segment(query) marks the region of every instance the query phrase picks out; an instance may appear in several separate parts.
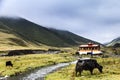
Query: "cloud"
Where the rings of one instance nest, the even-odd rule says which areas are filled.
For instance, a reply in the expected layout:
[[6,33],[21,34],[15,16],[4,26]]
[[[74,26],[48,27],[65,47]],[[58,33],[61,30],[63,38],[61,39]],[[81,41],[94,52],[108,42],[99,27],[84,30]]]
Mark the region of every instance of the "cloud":
[[119,33],[120,27],[120,9],[120,1],[118,0],[87,0],[89,1],[81,0],[5,0],[0,12],[0,15],[15,16],[20,16],[34,22],[47,27],[53,27],[55,28],[68,30],[77,34],[84,37],[98,41],[103,43],[111,40],[119,36],[120,32]]
[[3,0],[0,0],[0,10],[2,5]]

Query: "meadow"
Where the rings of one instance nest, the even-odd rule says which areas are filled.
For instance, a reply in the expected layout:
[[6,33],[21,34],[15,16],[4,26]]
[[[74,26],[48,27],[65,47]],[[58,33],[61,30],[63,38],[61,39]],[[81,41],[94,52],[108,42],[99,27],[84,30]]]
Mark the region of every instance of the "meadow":
[[81,76],[76,77],[75,72],[75,64],[71,64],[71,65],[65,68],[63,68],[59,70],[56,72],[50,74],[45,77],[45,80],[120,80],[120,58],[118,58],[120,57],[116,58],[110,57],[112,58],[97,58],[98,63],[103,66],[103,73],[99,73],[99,72],[96,68],[93,73],[95,74],[91,75],[89,71],[83,71]]
[[[57,63],[69,62],[75,60],[75,58],[71,55],[73,54],[65,53],[60,53],[58,54],[36,54],[24,55],[20,56],[4,57],[0,57],[0,75],[2,76],[9,75],[7,76],[12,76],[24,73],[27,71],[28,71],[38,68],[47,66],[52,65],[59,64]],[[6,67],[5,64],[6,61],[10,61],[8,60],[12,61],[13,65],[13,67]]]

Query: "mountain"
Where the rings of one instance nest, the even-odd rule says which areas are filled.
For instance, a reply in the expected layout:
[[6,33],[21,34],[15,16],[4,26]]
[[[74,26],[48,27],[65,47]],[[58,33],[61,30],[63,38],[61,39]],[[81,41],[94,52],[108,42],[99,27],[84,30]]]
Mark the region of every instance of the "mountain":
[[120,44],[120,37],[119,37],[115,39],[113,39],[109,44],[108,42],[107,46],[114,46]]
[[34,23],[25,19],[21,18],[2,17],[0,17],[0,44],[8,46],[23,46],[25,47],[35,45],[39,46],[44,45],[58,47],[73,46],[81,44],[84,44],[90,42],[94,42],[94,41],[87,39],[83,37],[77,35],[71,32],[63,30],[59,30],[51,28],[47,28]]
[[71,32],[63,30],[59,30],[52,28],[47,28],[53,32],[51,33],[53,33],[57,36],[62,39],[64,39],[65,42],[72,45],[85,44],[89,42],[91,42],[98,43],[89,39],[87,39],[83,37],[77,35]]

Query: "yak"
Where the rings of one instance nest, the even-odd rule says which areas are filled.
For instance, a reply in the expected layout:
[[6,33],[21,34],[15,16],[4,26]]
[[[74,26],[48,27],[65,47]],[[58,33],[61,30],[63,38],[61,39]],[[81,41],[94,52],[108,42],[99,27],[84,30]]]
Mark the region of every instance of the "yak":
[[9,66],[13,67],[13,65],[11,61],[6,61],[6,67]]
[[77,75],[78,71],[80,76],[83,70],[89,70],[92,76],[93,72],[93,71],[96,67],[98,69],[101,74],[102,72],[103,67],[97,63],[98,62],[94,59],[79,59],[76,64],[75,70],[76,72],[76,77]]

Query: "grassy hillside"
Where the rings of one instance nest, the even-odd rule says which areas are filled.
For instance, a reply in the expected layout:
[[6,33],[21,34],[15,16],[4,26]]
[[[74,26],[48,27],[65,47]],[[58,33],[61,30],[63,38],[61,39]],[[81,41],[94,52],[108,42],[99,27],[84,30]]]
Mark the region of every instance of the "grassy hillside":
[[108,42],[107,46],[113,46],[117,43],[120,43],[120,37],[117,38],[113,40],[109,43]]
[[22,36],[17,32],[13,29],[9,27],[1,22],[0,23],[0,43],[1,47],[0,45],[0,51],[8,50],[17,49],[31,49],[32,47],[32,49],[36,48],[34,49],[39,48],[38,45],[39,47],[40,45],[40,48],[44,48],[48,47],[42,44],[41,46],[40,43],[37,45],[34,43],[28,40]]
[[[81,37],[72,33],[68,31],[59,30],[47,28],[44,27],[36,24],[27,20],[20,18],[10,18],[0,17],[0,25],[1,41],[2,41],[1,44],[6,43],[7,46],[7,42],[4,42],[4,38],[5,39],[9,42],[10,40],[10,44],[15,45],[17,45],[25,47],[29,46],[35,44],[33,45],[37,45],[39,46],[44,45],[58,47],[73,46],[85,43],[91,42],[91,40]],[[2,36],[7,35],[4,37]]]
[[[22,19],[17,19],[5,18],[1,18],[0,21],[4,24],[8,26],[8,27],[14,29],[12,30],[16,31],[16,33],[20,35],[20,36],[26,40],[30,41],[36,44],[41,43],[48,45],[57,45],[58,41],[60,42],[58,43],[62,43],[61,39],[60,41],[59,38],[50,33],[47,29],[48,28],[45,28],[41,26],[35,24],[26,20]],[[53,41],[55,41],[56,39],[56,43],[53,43]]]
[[75,45],[80,44],[84,44],[90,42],[96,42],[89,39],[79,36],[71,32],[62,30],[52,29],[54,28],[49,28],[49,30],[50,30],[57,36],[62,39],[64,39],[65,42],[69,44],[73,45],[77,44]]

